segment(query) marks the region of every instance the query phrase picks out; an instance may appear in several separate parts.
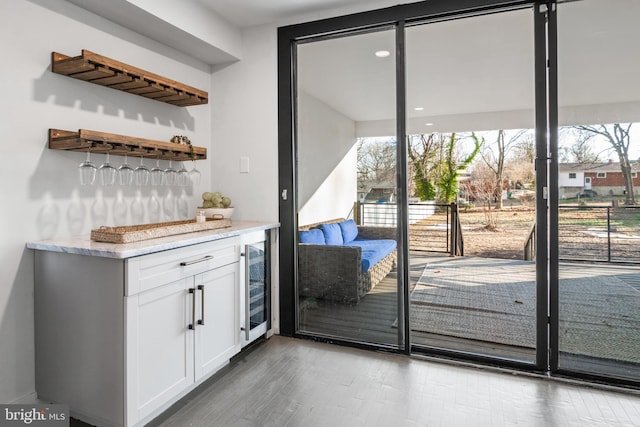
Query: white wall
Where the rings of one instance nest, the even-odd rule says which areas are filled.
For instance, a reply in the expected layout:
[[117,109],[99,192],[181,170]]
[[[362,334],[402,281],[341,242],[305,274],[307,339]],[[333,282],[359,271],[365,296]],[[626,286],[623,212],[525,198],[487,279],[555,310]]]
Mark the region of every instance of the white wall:
[[307,93],[301,91],[298,96],[298,149],[297,153],[298,183],[298,222],[303,225],[347,216],[357,198],[357,152],[355,130],[355,122]]
[[241,58],[242,52],[240,30],[232,25],[219,15],[198,1],[192,0],[181,0],[178,8],[174,0],[126,0],[127,2],[135,5],[169,23],[188,32],[195,37],[237,58]]
[[[211,191],[219,191],[231,197],[236,219],[278,221],[278,193],[277,84],[277,32],[275,26],[251,28],[243,33],[243,59],[213,73],[211,92],[212,114],[212,145],[216,148],[211,152],[212,170]],[[240,173],[240,161],[242,157],[249,157],[249,173]]]
[[[340,159],[338,163],[328,176],[320,184],[302,207],[298,210],[298,223],[301,225],[313,224],[331,219],[342,218],[346,218],[354,207],[354,203],[357,199],[357,176],[356,172],[357,150],[356,144]],[[301,168],[299,175],[299,180],[305,180],[305,175],[306,168]]]
[[[1,283],[0,290],[0,402],[5,403],[27,398],[34,390],[33,253],[25,248],[25,242],[60,236],[87,235],[91,229],[100,225],[132,222],[131,206],[138,197],[145,209],[143,220],[149,222],[148,204],[152,188],[123,188],[79,187],[76,166],[86,157],[82,154],[47,149],[47,132],[49,128],[76,130],[83,128],[166,141],[176,134],[187,135],[195,145],[209,148],[209,157],[217,160],[214,146],[229,142],[218,139],[211,145],[211,105],[181,108],[61,76],[50,71],[50,59],[52,50],[75,57],[84,48],[211,92],[209,66],[109,22],[62,0],[3,0],[0,4],[0,15],[5,18],[0,30],[4,66],[0,69],[0,77],[4,84],[0,112],[3,139],[0,150],[3,160],[0,170],[2,189],[0,264]],[[174,204],[170,212],[162,215],[161,220],[178,218],[177,202],[181,196],[188,209],[188,216],[194,215],[202,191],[208,186],[203,184],[200,188],[183,190],[177,187],[156,189],[159,197]],[[210,161],[198,162],[204,184],[211,181]],[[126,214],[118,220],[115,210],[117,198],[122,200]],[[91,160],[100,164],[105,156],[95,155]],[[275,169],[275,153],[268,160],[271,168]],[[120,164],[121,158],[113,156],[112,163]],[[276,120],[270,116],[274,128]]]

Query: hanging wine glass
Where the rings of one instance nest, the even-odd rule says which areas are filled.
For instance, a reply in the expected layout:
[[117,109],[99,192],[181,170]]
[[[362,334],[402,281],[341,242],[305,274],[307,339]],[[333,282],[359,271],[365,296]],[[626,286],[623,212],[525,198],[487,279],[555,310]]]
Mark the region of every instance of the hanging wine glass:
[[184,162],[182,162],[181,167],[177,172],[177,177],[176,181],[177,185],[182,186],[187,186],[189,182],[189,178],[187,169],[185,167]]
[[100,178],[101,185],[114,185],[117,172],[116,168],[110,164],[110,156],[108,152],[106,154],[106,159],[104,163],[100,165],[98,170]]
[[85,161],[80,164],[78,168],[79,172],[80,184],[84,186],[93,184],[95,180],[97,168],[90,160],[90,153],[91,152],[87,151],[87,156]]
[[169,160],[169,164],[168,168],[164,170],[164,181],[165,185],[170,186],[174,186],[176,183],[177,176],[177,172],[176,170],[172,168],[172,160]]
[[159,222],[162,210],[161,202],[159,198],[156,190],[151,190],[151,196],[149,200],[148,208],[149,214],[149,220],[152,222]]
[[160,167],[159,163],[159,159],[157,159],[156,164],[150,171],[151,183],[154,186],[158,186],[162,185],[163,181],[164,170]]
[[143,158],[141,155],[140,160],[140,165],[136,167],[134,171],[135,179],[137,186],[143,186],[148,184],[150,171],[143,163]]
[[194,186],[198,186],[200,184],[201,180],[201,173],[196,167],[196,163],[194,159],[193,164],[193,168],[188,172],[189,178],[191,182]]
[[121,185],[131,185],[133,178],[134,170],[128,165],[127,160],[127,155],[125,154],[124,158],[124,162],[118,169],[119,181]]

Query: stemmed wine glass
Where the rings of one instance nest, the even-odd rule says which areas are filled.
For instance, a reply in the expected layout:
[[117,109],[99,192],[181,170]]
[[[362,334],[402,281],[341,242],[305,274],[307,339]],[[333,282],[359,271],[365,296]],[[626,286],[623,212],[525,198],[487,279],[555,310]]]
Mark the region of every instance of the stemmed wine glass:
[[100,180],[102,185],[114,185],[117,171],[115,167],[110,164],[110,156],[108,152],[106,154],[106,159],[104,163],[100,165],[99,170]]
[[84,186],[85,185],[90,185],[94,183],[96,175],[97,168],[90,160],[90,153],[91,152],[87,151],[87,156],[85,161],[80,164],[78,168],[79,172],[80,184]]
[[164,181],[165,185],[170,186],[172,186],[176,184],[177,175],[177,171],[176,170],[172,168],[172,160],[169,160],[169,164],[168,168],[164,170]]
[[124,158],[124,162],[118,169],[119,181],[121,185],[129,185],[132,183],[133,179],[134,170],[128,165],[127,160],[127,155],[125,154]]
[[150,173],[151,179],[151,183],[153,186],[157,186],[162,185],[163,181],[164,169],[160,168],[159,161],[159,157],[156,162],[156,165],[151,169]]
[[182,186],[187,186],[189,182],[189,178],[187,169],[185,167],[184,162],[182,162],[181,167],[177,172],[177,185]]
[[143,164],[143,158],[141,155],[140,160],[140,165],[135,168],[134,173],[137,186],[142,186],[147,185],[149,178],[150,170]]
[[201,178],[201,173],[196,167],[196,163],[194,159],[193,161],[193,169],[191,169],[188,173],[189,178],[190,180],[194,186],[198,186],[200,184]]

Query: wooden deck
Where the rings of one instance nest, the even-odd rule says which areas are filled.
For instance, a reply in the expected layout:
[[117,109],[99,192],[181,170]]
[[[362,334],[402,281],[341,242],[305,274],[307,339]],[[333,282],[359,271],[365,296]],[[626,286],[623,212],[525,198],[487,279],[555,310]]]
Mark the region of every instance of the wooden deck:
[[[329,338],[335,338],[394,346],[398,346],[398,331],[395,326],[397,309],[397,288],[396,271],[394,270],[356,305],[352,306],[326,303],[321,300],[300,300],[300,331]],[[411,331],[411,344],[427,351],[435,349],[445,349],[494,357],[502,359],[534,363],[536,349],[506,345],[484,341]],[[561,360],[564,369],[575,370],[587,373],[599,373],[622,378],[640,378],[640,366],[616,361],[593,359],[581,355],[561,354]],[[411,289],[416,284],[428,262],[446,261],[448,257],[441,255],[412,254],[410,275]],[[634,272],[640,277],[640,270],[634,267],[615,265],[598,265],[582,264],[571,268],[583,269],[588,268],[593,270],[594,274],[605,274],[603,270],[614,271],[618,274],[630,274]],[[640,331],[637,338],[640,343]],[[640,278],[638,288],[640,292]]]
[[[394,269],[389,275],[372,290],[356,305],[345,305],[326,303],[321,300],[300,300],[300,332],[316,334],[329,338],[333,337],[363,342],[398,346],[398,331],[395,325],[397,317],[397,273]],[[489,355],[501,358],[532,362],[535,357],[535,350],[528,348],[515,347],[482,341],[465,339],[449,336],[412,331],[411,340],[413,345]],[[411,257],[410,282],[411,289],[415,286],[429,260],[442,259],[442,255],[413,254]]]

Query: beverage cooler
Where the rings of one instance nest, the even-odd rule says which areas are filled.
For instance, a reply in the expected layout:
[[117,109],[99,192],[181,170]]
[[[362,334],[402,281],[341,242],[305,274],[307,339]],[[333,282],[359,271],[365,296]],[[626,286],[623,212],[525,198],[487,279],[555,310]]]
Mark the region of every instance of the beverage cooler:
[[242,346],[247,345],[265,334],[270,327],[270,275],[271,277],[269,254],[270,245],[269,238],[269,231],[261,231],[243,236],[242,256],[244,264],[242,281],[244,285],[241,294],[242,300],[241,318]]

